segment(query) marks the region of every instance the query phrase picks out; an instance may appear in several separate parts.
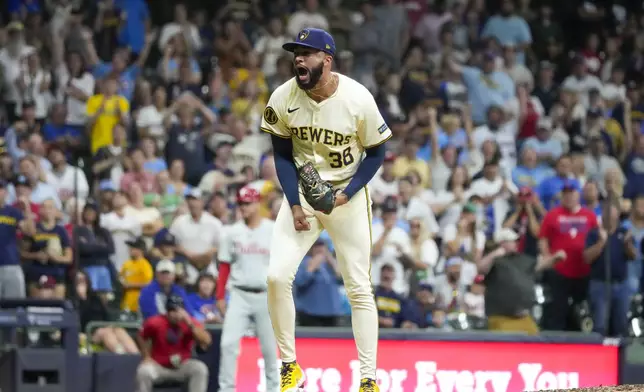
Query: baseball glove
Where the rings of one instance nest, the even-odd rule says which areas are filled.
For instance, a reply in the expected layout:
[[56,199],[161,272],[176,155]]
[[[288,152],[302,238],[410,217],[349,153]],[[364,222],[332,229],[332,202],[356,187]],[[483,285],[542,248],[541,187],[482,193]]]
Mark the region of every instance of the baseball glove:
[[311,162],[308,162],[298,169],[300,184],[304,198],[314,210],[322,212],[326,214],[330,214],[334,207],[336,197],[331,184],[323,180]]

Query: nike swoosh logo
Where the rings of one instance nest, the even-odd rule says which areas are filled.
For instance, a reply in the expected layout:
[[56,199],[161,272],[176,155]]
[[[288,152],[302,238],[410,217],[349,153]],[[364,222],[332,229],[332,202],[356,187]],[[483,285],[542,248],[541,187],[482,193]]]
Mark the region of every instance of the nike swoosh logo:
[[293,109],[288,108],[287,111],[289,114],[294,112],[300,109],[298,108],[300,107]]

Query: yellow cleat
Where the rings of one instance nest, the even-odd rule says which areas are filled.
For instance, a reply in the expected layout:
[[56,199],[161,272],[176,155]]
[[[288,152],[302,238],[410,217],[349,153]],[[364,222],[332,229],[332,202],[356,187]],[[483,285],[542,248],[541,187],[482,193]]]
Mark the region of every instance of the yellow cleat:
[[280,375],[281,381],[280,385],[281,387],[280,392],[301,392],[305,384],[305,377],[304,373],[299,365],[295,361],[290,363],[283,363],[281,367]]
[[359,392],[378,392],[380,391],[378,385],[377,385],[375,380],[365,378],[361,380]]

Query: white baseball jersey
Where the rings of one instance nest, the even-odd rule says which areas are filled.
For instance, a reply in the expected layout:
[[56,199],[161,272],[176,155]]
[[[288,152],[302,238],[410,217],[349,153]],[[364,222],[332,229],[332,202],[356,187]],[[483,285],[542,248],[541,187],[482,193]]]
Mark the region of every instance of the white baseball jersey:
[[337,90],[331,97],[319,103],[310,98],[297,84],[294,77],[280,86],[273,92],[264,113],[261,125],[262,130],[278,137],[292,139],[294,160],[298,168],[309,161],[313,163],[324,181],[343,182],[349,180],[355,173],[359,164],[363,158],[365,149],[377,146],[387,141],[393,135],[381,115],[372,94],[360,83],[344,75],[336,74],[339,79]]
[[218,251],[218,261],[230,263],[230,276],[229,281],[231,286],[241,286],[256,289],[265,289],[266,285],[269,262],[269,257],[274,221],[267,219],[263,219],[260,225],[254,229],[249,228],[242,220],[227,227]]

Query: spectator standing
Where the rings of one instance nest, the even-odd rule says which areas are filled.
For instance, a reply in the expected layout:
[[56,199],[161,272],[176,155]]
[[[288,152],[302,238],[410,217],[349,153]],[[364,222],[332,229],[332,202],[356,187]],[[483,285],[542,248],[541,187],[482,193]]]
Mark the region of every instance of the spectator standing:
[[165,126],[171,119],[165,117],[165,113],[168,108],[168,102],[166,88],[162,85],[157,86],[151,91],[150,83],[143,84],[145,93],[142,107],[138,108],[138,112],[136,118],[136,123],[140,136],[152,138],[154,140],[159,151],[164,151],[166,141]]
[[1,254],[0,259],[0,298],[25,298],[25,280],[23,271],[20,265],[20,258],[18,244],[18,230],[25,235],[34,235],[36,231],[34,218],[29,207],[29,202],[26,197],[19,200],[23,206],[23,210],[21,211],[14,207],[6,205],[7,197],[6,183],[3,180],[0,184],[0,250]]
[[51,73],[43,69],[38,51],[34,50],[24,56],[24,61],[21,65],[21,72],[16,82],[18,88],[19,96],[18,104],[16,107],[16,114],[20,116],[22,113],[22,107],[23,103],[28,103],[34,106],[36,120],[41,125],[43,124],[48,112],[48,98],[51,96],[49,91],[51,86],[52,80]]
[[112,202],[112,211],[102,215],[100,221],[101,227],[108,231],[113,239],[114,252],[111,258],[113,266],[116,271],[120,271],[125,261],[129,259],[129,250],[126,242],[133,240],[142,234],[142,226],[138,218],[131,214],[127,214],[128,200],[127,194],[122,191],[118,191],[114,196]]
[[542,219],[547,212],[540,203],[537,195],[530,189],[526,187],[520,189],[517,202],[514,206],[513,210],[509,211],[507,216],[503,224],[503,229],[511,229],[519,235],[517,247],[518,251],[532,257],[536,258],[539,252],[538,245],[538,241]]
[[175,238],[177,242],[177,251],[185,256],[189,262],[186,266],[186,284],[194,285],[200,273],[206,271],[214,275],[218,273],[214,262],[223,228],[223,226],[219,220],[204,210],[204,204],[201,192],[198,188],[193,188],[186,197],[189,213],[176,217],[170,228],[170,232]]
[[294,295],[297,313],[298,325],[308,327],[332,327],[338,325],[339,317],[344,313],[342,307],[342,298],[340,294],[341,276],[338,270],[337,263],[324,240],[318,239],[300,265],[296,274],[294,282]]
[[572,307],[569,301],[572,297],[572,304],[577,305],[586,298],[588,287],[588,277],[590,270],[590,266],[584,262],[583,255],[587,233],[597,227],[597,220],[594,212],[580,205],[579,185],[574,181],[568,180],[562,184],[561,206],[551,209],[545,216],[540,227],[539,242],[540,257],[547,259],[561,251],[560,255],[565,255],[544,278],[544,283],[550,293],[550,300],[545,305],[543,310],[542,329],[547,330],[578,330],[568,322]]
[[[156,33],[152,32],[148,32],[145,36],[145,44],[143,48],[132,65],[128,65],[128,52],[126,48],[120,48],[111,50],[112,56],[111,63],[106,63],[101,60],[96,52],[91,31],[87,30],[83,34],[86,44],[86,53],[88,66],[92,68],[92,72],[95,78],[100,79],[112,80],[116,84],[115,88],[110,88],[110,95],[116,95],[121,96],[126,102],[130,102],[134,94],[135,81],[147,59],[152,43],[156,37]],[[107,105],[109,109],[113,105]],[[101,85],[101,89],[106,88]],[[126,114],[125,111],[120,114]]]
[[494,38],[503,45],[512,45],[516,47],[517,53],[517,61],[521,64],[525,64],[525,51],[532,43],[532,35],[528,24],[524,18],[515,13],[515,0],[502,0],[500,13],[491,17],[486,23],[481,32],[481,39]]
[[373,242],[372,255],[372,268],[371,270],[373,283],[376,285],[380,284],[381,278],[379,274],[383,267],[387,265],[395,270],[394,275],[393,289],[400,294],[406,294],[409,290],[409,281],[405,279],[406,273],[406,268],[400,259],[401,254],[411,254],[411,244],[409,236],[405,230],[397,226],[398,205],[394,199],[388,198],[382,208],[382,222],[375,223],[372,228],[373,232],[372,237]]
[[125,126],[129,115],[130,106],[129,101],[124,97],[118,94],[118,80],[114,77],[108,77],[101,82],[101,93],[90,97],[87,102],[86,112],[88,119],[88,126],[90,130],[91,152],[96,153],[99,149],[113,144],[113,130],[117,124]]
[[165,304],[167,314],[153,316],[145,320],[138,338],[139,345],[142,349],[142,361],[137,370],[137,392],[152,392],[155,383],[166,381],[177,381],[187,383],[189,392],[206,392],[208,388],[208,367],[200,360],[192,358],[192,353],[195,343],[204,351],[212,342],[211,334],[205,330],[202,325],[191,317],[184,307],[184,301],[182,297],[173,295],[168,298]]
[[52,143],[48,150],[48,158],[52,166],[52,170],[47,173],[47,183],[53,186],[56,191],[61,202],[66,203],[71,197],[75,197],[81,200],[87,199],[90,193],[90,189],[87,179],[83,170],[68,163],[66,157],[65,152],[61,146]]
[[640,291],[640,283],[642,276],[642,245],[644,237],[644,194],[638,194],[633,200],[630,216],[620,224],[622,229],[632,233],[633,241],[636,251],[636,257],[627,265],[628,271],[628,283],[632,296]]
[[452,59],[448,60],[452,70],[462,75],[465,84],[468,90],[468,100],[472,106],[472,120],[476,126],[486,123],[486,114],[491,107],[497,107],[504,108],[509,101],[515,97],[515,88],[514,83],[510,77],[504,72],[497,70],[496,61],[496,55],[492,52],[486,52],[483,56],[483,60],[481,68],[456,64]]
[[628,283],[628,264],[637,254],[633,239],[633,233],[619,226],[619,207],[609,203],[604,209],[603,227],[598,227],[591,230],[586,238],[583,254],[584,261],[590,265],[590,278],[588,296],[593,319],[593,331],[606,336],[626,336],[628,332],[628,314],[630,305],[631,293]]
[[[267,390],[276,390],[279,384],[275,337],[267,306],[267,282],[269,258],[274,222],[262,217],[259,206],[260,193],[252,187],[246,186],[240,189],[237,195],[237,201],[242,219],[228,228],[225,237],[221,240],[218,255],[220,266],[217,296],[217,307],[224,316],[224,320],[221,339],[221,351],[219,375],[219,390],[223,392],[235,392],[235,385],[237,361],[239,354],[240,341],[250,326],[251,320],[255,322],[256,335],[259,341],[264,362]],[[226,306],[225,293],[228,282],[230,276],[230,303]]]
[[32,46],[26,44],[24,36],[24,25],[19,21],[15,20],[6,25],[7,37],[7,45],[0,50],[0,63],[2,66],[3,85],[7,87],[3,90],[3,94],[5,109],[9,122],[12,123],[18,119],[17,111],[17,107],[20,100],[20,92],[17,86],[17,81],[23,68],[22,63],[24,59],[27,55],[35,50]]
[[[172,162],[177,159],[183,161],[186,169],[185,179],[193,186],[197,186],[206,170],[206,161],[204,153],[205,146],[203,134],[208,131],[207,127],[211,126],[215,122],[216,118],[212,111],[193,95],[188,93],[180,102],[177,111],[178,123],[172,125],[169,130],[168,135],[168,141],[166,145],[166,158],[168,162]],[[200,124],[196,121],[195,114],[196,109],[202,116],[202,123]]]
[[115,246],[111,233],[107,230],[101,227],[101,216],[99,215],[98,206],[94,203],[88,202],[82,210],[81,224],[74,229],[74,242],[78,244],[78,266],[88,275],[92,291],[104,293],[108,293],[113,291],[112,278],[112,263],[110,260],[115,251]]
[[55,281],[55,298],[65,299],[65,280],[69,267],[72,262],[72,254],[71,241],[64,227],[57,223],[57,217],[58,212],[52,200],[47,200],[41,204],[40,219],[36,226],[35,236],[23,236],[23,247],[21,251],[21,256],[24,262],[23,269],[28,290],[29,296],[33,297],[38,287],[39,280],[44,274]]
[[58,99],[66,103],[66,115],[65,124],[71,127],[77,132],[83,134],[86,120],[86,101],[93,95],[95,86],[95,80],[91,73],[87,72],[82,54],[77,52],[71,52],[67,54],[65,63],[62,58],[63,53],[60,53],[60,58],[56,59],[59,63],[56,69],[56,81],[58,85]]
[[123,297],[121,303],[121,310],[128,312],[138,313],[139,309],[139,298],[141,289],[150,284],[154,277],[154,272],[149,262],[145,257],[146,244],[144,239],[140,237],[132,241],[127,241],[130,251],[130,257],[122,266],[120,272],[120,282],[124,290]]
[[541,256],[537,258],[518,252],[517,242],[519,235],[510,229],[506,228],[499,231],[495,239],[497,248],[482,258],[479,264],[480,271],[485,274],[485,312],[488,318],[489,329],[493,331],[512,332],[521,332],[533,335],[539,334],[539,329],[531,314],[532,308],[536,302],[535,297],[535,288],[537,273],[552,266],[556,262],[565,258],[565,252],[561,250],[547,257]]
[[159,49],[163,52],[172,38],[178,35],[184,39],[190,51],[198,52],[202,48],[202,43],[198,28],[190,21],[187,8],[185,4],[176,4],[173,13],[174,17],[173,21],[164,25],[158,40]]

